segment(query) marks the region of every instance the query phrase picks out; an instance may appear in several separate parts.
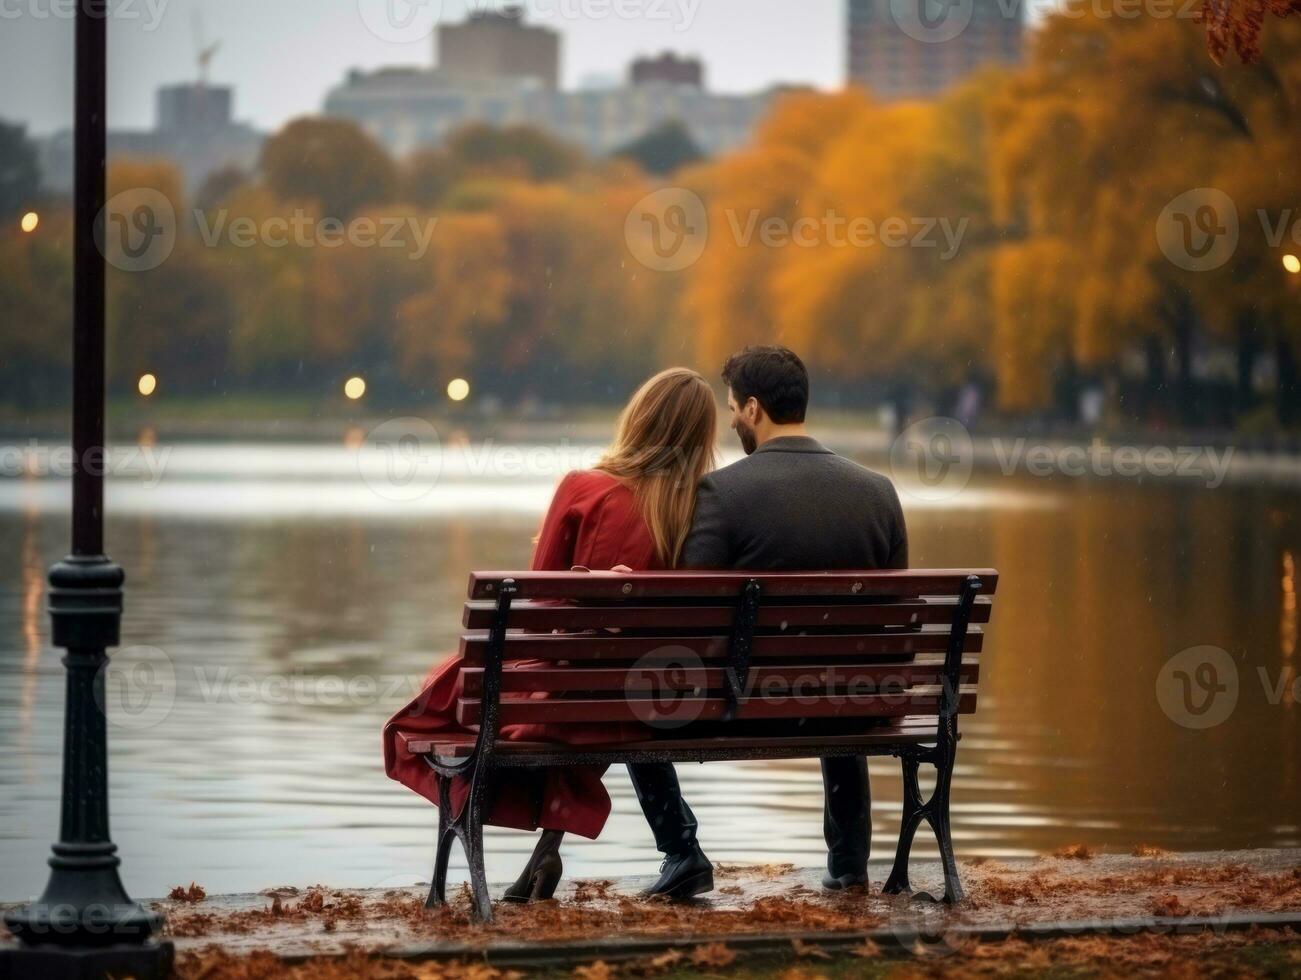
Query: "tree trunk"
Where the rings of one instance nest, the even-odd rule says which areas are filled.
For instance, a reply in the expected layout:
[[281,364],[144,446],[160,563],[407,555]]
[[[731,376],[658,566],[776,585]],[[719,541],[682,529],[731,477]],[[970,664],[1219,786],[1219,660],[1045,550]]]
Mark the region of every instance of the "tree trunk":
[[1149,335],[1144,340],[1145,357],[1147,365],[1146,393],[1140,412],[1150,424],[1158,416],[1164,416],[1164,408],[1169,398],[1166,354],[1161,338],[1156,335]]
[[1277,404],[1279,420],[1283,427],[1291,427],[1301,421],[1301,379],[1295,352],[1288,338],[1280,337],[1276,344],[1277,372]]
[[1186,425],[1196,420],[1197,408],[1193,387],[1192,368],[1193,312],[1186,296],[1181,294],[1175,303],[1172,327],[1175,357],[1175,378],[1172,386],[1173,402],[1173,415],[1182,424]]
[[1256,329],[1255,314],[1249,310],[1242,313],[1238,322],[1237,339],[1237,410],[1240,415],[1250,412],[1255,406],[1254,380],[1255,367],[1260,345]]

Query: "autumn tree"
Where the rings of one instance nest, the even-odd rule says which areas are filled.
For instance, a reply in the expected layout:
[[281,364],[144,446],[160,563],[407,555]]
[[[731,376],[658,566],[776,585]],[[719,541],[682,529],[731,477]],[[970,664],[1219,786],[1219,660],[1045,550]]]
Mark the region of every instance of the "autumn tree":
[[533,127],[517,125],[502,127],[475,123],[464,126],[452,133],[447,142],[446,154],[459,174],[466,177],[505,177],[542,182],[562,180],[576,174],[585,163],[581,151]]
[[0,120],[0,220],[5,220],[34,204],[40,189],[40,173],[35,145],[27,137],[25,127]]
[[72,334],[72,222],[69,208],[46,209],[36,233],[23,233],[14,221],[0,226],[0,315],[6,327],[0,332],[0,401],[31,407],[57,404],[67,398]]
[[342,120],[310,117],[295,120],[266,142],[261,153],[260,167],[269,189],[282,200],[315,200],[323,214],[346,221],[363,206],[391,202],[398,188],[397,168],[384,149],[354,123]]
[[678,120],[670,120],[613,152],[613,156],[632,160],[648,173],[660,176],[668,175],[686,166],[699,162],[704,158],[704,154],[685,125]]
[[[1260,168],[1260,159],[1281,159],[1295,143],[1296,124],[1290,112],[1298,82],[1293,66],[1298,34],[1294,24],[1282,25],[1260,65],[1220,70],[1213,65],[1194,26],[1178,21],[1084,17],[1051,17],[1037,36],[1027,68],[1019,73],[995,109],[993,194],[999,219],[1029,238],[1055,240],[1061,254],[1070,253],[1077,302],[1064,359],[1083,370],[1113,374],[1122,355],[1141,349],[1148,364],[1148,398],[1185,417],[1193,404],[1192,351],[1199,335],[1254,345],[1239,309],[1252,301],[1252,291],[1242,289],[1244,275],[1273,273],[1277,265],[1245,250],[1226,268],[1194,269],[1166,254],[1155,231],[1168,205],[1197,188],[1212,188],[1243,206],[1250,195],[1231,193],[1247,175],[1269,175],[1275,197],[1291,194],[1296,186],[1283,169]],[[1044,371],[1053,364],[1032,359]]]

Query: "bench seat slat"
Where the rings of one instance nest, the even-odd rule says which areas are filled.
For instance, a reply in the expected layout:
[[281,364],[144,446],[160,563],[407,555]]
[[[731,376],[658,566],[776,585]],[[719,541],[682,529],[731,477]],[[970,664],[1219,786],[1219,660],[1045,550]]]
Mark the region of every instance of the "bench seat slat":
[[[725,635],[705,636],[645,636],[625,634],[546,634],[512,633],[505,637],[503,660],[533,659],[546,660],[636,660],[647,655],[662,654],[667,658],[679,657],[689,652],[703,660],[722,659],[727,656],[728,639]],[[949,644],[949,631],[923,630],[916,631],[790,635],[756,635],[750,652],[753,659],[813,656],[845,657],[849,656],[896,657],[928,652],[943,652]],[[490,636],[486,631],[462,635],[460,650],[468,665],[480,665]],[[983,632],[980,627],[970,627],[965,638],[964,652],[980,652],[983,645]]]
[[[622,604],[601,605],[562,605],[538,600],[523,600],[512,604],[508,623],[511,628],[549,631],[553,629],[576,630],[611,628],[638,629],[662,629],[667,622],[680,629],[730,631],[736,616],[736,604],[684,605]],[[755,624],[761,629],[791,629],[827,627],[901,626],[951,623],[958,601],[953,598],[921,598],[895,602],[819,604],[761,603]],[[466,629],[481,630],[490,628],[496,604],[485,600],[469,600],[465,605],[462,624]],[[972,609],[971,622],[977,624],[989,623],[992,606],[989,596],[978,597]]]
[[819,572],[646,572],[629,575],[607,572],[505,572],[482,571],[470,573],[469,597],[473,599],[495,599],[504,580],[514,579],[519,599],[572,599],[585,598],[626,599],[642,597],[736,597],[751,578],[760,580],[765,597],[800,596],[885,596],[958,595],[967,577],[974,574],[981,579],[983,593],[990,596],[996,592],[998,573],[992,569],[948,569],[940,570],[878,570]]
[[[571,745],[556,742],[498,741],[493,752],[507,756],[560,755],[610,752],[667,751],[705,751],[727,749],[739,751],[776,746],[816,753],[821,749],[845,745],[922,744],[933,742],[937,736],[937,725],[933,719],[902,719],[903,724],[893,723],[874,727],[854,735],[797,736],[768,738],[752,736],[712,736],[697,738],[666,737],[641,741],[585,745]],[[474,737],[455,738],[444,736],[406,736],[406,749],[416,755],[434,755],[446,759],[466,758],[470,755],[475,744]]]
[[[884,718],[920,714],[938,714],[940,703],[939,687],[913,687],[903,693],[855,695],[793,699],[789,697],[768,698],[752,697],[741,700],[735,715],[736,720],[859,718]],[[655,701],[637,702],[622,698],[596,699],[573,699],[556,697],[541,699],[523,697],[501,700],[500,725],[531,724],[646,723],[657,718]],[[727,699],[720,697],[674,698],[669,704],[671,718],[706,722],[723,719],[729,706]],[[481,700],[463,697],[457,701],[457,719],[460,724],[469,727],[480,724]],[[959,713],[973,713],[976,705],[976,688],[963,687],[959,699]]]
[[[722,691],[726,685],[723,667],[715,666],[687,670],[680,667],[638,667],[633,673],[627,667],[525,666],[506,665],[502,670],[502,693],[559,692],[575,691],[596,692],[663,691],[680,692],[695,690]],[[943,658],[932,657],[900,663],[842,663],[758,664],[751,669],[748,683],[753,691],[763,690],[766,684],[781,684],[785,690],[797,682],[809,688],[809,680],[820,681],[829,676],[836,678],[839,686],[897,684],[902,686],[939,683],[943,672]],[[483,687],[483,667],[465,667],[461,672],[463,696],[473,698],[480,697]],[[973,655],[964,658],[960,681],[965,685],[977,683],[979,673],[979,658]]]

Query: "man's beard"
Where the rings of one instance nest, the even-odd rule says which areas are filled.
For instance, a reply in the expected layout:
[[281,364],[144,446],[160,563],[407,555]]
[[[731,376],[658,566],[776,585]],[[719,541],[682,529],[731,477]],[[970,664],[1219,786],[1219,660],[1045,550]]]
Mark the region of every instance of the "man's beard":
[[757,448],[757,441],[754,429],[749,426],[744,422],[738,421],[736,427],[737,434],[740,439],[744,453],[748,456],[753,454]]

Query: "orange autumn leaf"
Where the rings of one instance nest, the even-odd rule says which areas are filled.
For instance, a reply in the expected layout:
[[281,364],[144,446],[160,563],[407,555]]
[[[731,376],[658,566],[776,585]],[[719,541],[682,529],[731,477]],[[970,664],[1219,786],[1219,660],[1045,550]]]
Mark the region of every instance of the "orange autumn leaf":
[[809,944],[798,938],[791,939],[793,953],[798,957],[809,958],[830,959],[831,955],[825,950],[818,946]]
[[603,961],[599,960],[589,965],[576,967],[573,972],[573,976],[579,980],[609,980],[614,975],[610,966]]
[[697,947],[691,954],[692,964],[699,969],[722,969],[732,964],[735,960],[736,954],[722,943],[715,942]]

